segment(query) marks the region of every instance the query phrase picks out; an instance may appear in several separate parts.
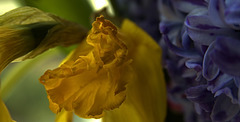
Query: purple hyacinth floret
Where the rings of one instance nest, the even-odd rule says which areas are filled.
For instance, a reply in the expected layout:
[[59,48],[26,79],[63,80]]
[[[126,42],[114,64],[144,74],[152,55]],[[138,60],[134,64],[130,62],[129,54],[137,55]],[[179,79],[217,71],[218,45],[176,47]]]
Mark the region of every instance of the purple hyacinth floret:
[[[182,90],[180,93],[186,95],[186,99],[190,100],[193,104],[198,115],[198,121],[215,121],[226,122],[224,121],[238,122],[240,117],[240,87],[239,89],[240,81],[240,0],[164,0],[160,0],[159,4],[161,15],[160,31],[164,35],[160,45],[162,46],[164,54],[163,56],[165,68],[167,69],[173,85],[169,88],[170,90],[180,86]],[[194,121],[190,118],[186,118],[186,121]],[[170,95],[176,96],[177,92],[173,94],[169,92]],[[176,65],[175,69],[171,67]]]

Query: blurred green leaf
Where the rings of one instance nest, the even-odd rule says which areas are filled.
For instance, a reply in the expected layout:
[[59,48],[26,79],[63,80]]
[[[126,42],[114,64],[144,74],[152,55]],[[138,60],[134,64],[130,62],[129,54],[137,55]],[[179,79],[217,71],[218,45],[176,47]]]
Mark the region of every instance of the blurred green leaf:
[[38,78],[48,69],[52,69],[57,67],[65,57],[66,55],[61,52],[58,48],[54,48],[49,50],[35,58],[31,59],[18,63],[13,63],[4,70],[1,75],[2,84],[1,89],[1,96],[9,110],[11,114],[12,118],[18,122],[54,122],[55,115],[49,108],[47,96],[45,89],[39,82]]
[[49,12],[56,15],[71,21],[75,22],[84,26],[88,28],[92,27],[91,26],[89,19],[91,14],[93,11],[88,1],[86,0],[19,0],[20,3],[24,5],[32,6],[40,9],[46,12]]

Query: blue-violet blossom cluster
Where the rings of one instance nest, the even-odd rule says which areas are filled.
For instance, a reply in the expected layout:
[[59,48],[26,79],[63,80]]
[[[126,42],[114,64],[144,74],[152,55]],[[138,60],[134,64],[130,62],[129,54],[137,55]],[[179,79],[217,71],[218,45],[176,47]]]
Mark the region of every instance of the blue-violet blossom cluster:
[[[178,103],[182,104],[185,112],[186,112],[185,121],[219,121],[236,122],[240,120],[240,52],[240,0],[159,0],[159,5],[161,16],[160,30],[163,35],[161,43],[164,53],[164,64],[172,81],[169,87],[169,94],[172,99],[177,97]],[[197,114],[191,114],[191,110],[188,101],[189,99],[192,103]]]

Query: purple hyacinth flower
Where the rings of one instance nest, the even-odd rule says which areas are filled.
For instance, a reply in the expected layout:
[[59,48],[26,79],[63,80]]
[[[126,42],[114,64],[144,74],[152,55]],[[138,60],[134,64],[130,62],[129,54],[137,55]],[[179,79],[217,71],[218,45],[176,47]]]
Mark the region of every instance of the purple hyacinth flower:
[[185,93],[186,97],[192,102],[195,107],[195,111],[199,116],[199,121],[228,121],[235,122],[239,121],[240,115],[240,87],[239,89],[240,81],[240,5],[240,1],[236,0],[167,0],[159,0],[161,16],[160,30],[163,35],[163,39],[160,44],[163,48],[164,56],[163,58],[164,62],[170,62],[180,64],[175,69],[168,65],[165,67],[168,71],[171,81],[177,87],[181,86],[180,94]]
[[[196,86],[196,84],[206,83],[205,79],[201,78],[203,52],[207,49],[198,45],[194,46],[195,45],[192,39],[190,38],[184,25],[184,21],[186,16],[197,7],[198,8],[205,8],[207,3],[203,0],[171,0],[160,0],[159,5],[161,16],[160,30],[163,35],[160,45],[163,50],[163,64],[168,72],[170,78],[170,82],[168,86],[168,92],[169,100],[175,103],[181,104],[184,112],[185,121],[188,122],[204,121],[209,120],[210,122],[210,114],[204,111],[204,109],[210,111],[213,105],[213,101],[207,102],[203,102],[195,103],[190,101],[185,97],[181,96],[186,96],[185,91],[189,88]],[[199,111],[194,113],[194,108]],[[204,92],[197,93],[201,96],[200,93],[203,94]],[[210,94],[212,92],[207,92]],[[202,107],[205,107],[203,110]]]

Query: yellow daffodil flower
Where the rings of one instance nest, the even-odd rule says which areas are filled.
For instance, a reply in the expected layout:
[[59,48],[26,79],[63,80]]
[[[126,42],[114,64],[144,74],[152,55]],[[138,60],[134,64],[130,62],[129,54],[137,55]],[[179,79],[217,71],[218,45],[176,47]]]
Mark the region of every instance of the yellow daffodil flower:
[[44,75],[40,78],[40,82],[45,86],[47,93],[51,110],[55,113],[61,114],[58,118],[62,115],[65,117],[72,114],[65,114],[61,112],[73,112],[80,117],[87,118],[99,118],[103,117],[103,121],[110,122],[163,122],[166,115],[166,89],[161,64],[161,50],[156,42],[142,30],[130,21],[126,19],[123,23],[121,29],[118,28],[108,20],[105,20],[103,16],[100,16],[93,22],[91,31],[90,31],[88,36],[70,56],[56,69],[46,71]]
[[118,33],[117,29],[111,22],[106,20],[102,16],[93,23],[93,28],[88,36],[86,41],[89,45],[89,49],[83,55],[79,54],[85,51],[75,51],[72,57],[63,64],[58,68],[54,70],[50,70],[45,73],[40,79],[41,83],[46,86],[45,87],[47,91],[50,103],[50,107],[53,112],[57,113],[63,108],[68,111],[74,111],[78,115],[85,118],[99,118],[103,116],[103,110],[110,110],[120,106],[125,99],[126,94],[125,89],[125,85],[132,79],[131,66],[130,68],[131,59],[127,58],[128,51],[126,45],[122,41],[118,39],[117,35]]

